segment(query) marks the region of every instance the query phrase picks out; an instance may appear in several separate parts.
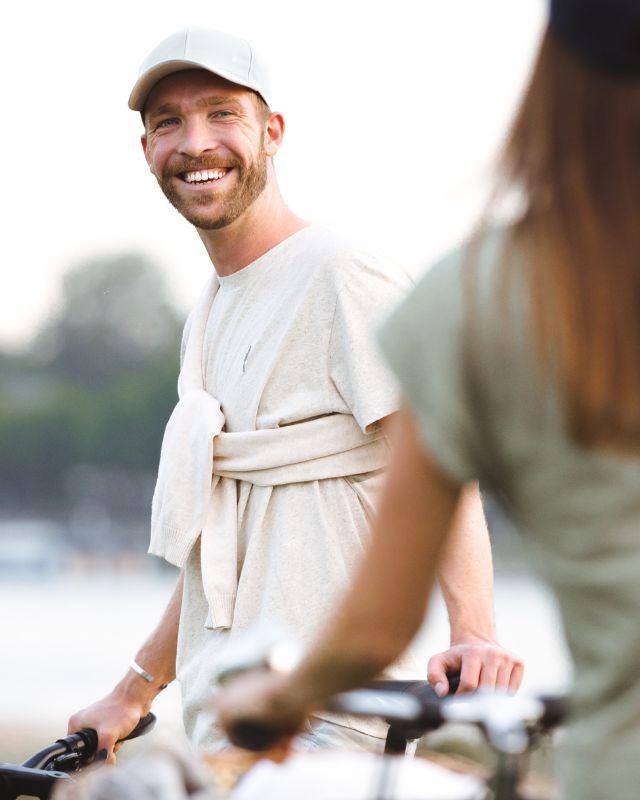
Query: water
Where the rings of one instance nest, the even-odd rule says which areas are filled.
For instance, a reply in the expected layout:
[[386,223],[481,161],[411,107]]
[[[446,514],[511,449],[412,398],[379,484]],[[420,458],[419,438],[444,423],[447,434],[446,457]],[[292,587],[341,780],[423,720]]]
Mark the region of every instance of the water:
[[[123,674],[142,641],[155,625],[173,589],[175,578],[172,574],[141,573],[130,571],[103,570],[84,574],[60,574],[3,581],[0,586],[1,642],[0,673],[0,760],[16,759],[12,749],[35,748],[65,733],[69,714],[104,695]],[[501,643],[524,658],[526,665],[524,687],[533,691],[561,689],[569,679],[569,666],[555,606],[547,591],[529,575],[497,575],[495,591],[498,630]],[[443,604],[436,598],[419,638],[421,648],[430,653],[445,649],[448,642],[448,627]],[[159,729],[181,736],[179,693],[174,684],[161,694],[153,707],[159,718]]]

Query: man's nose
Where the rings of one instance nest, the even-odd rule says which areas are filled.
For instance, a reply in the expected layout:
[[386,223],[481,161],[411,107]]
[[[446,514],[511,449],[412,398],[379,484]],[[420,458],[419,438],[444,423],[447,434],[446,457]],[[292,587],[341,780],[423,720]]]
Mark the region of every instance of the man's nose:
[[191,157],[197,157],[208,151],[215,150],[219,144],[218,140],[209,126],[203,121],[193,120],[184,125],[180,145],[180,152],[185,155]]

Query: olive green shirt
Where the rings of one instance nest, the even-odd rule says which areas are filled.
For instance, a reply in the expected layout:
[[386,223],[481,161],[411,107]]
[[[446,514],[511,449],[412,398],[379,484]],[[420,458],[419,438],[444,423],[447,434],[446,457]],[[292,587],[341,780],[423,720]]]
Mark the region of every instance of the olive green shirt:
[[572,724],[563,740],[560,770],[565,797],[577,800],[636,799],[640,789],[640,459],[609,456],[580,448],[569,439],[556,389],[535,368],[524,259],[510,246],[508,231],[493,231],[471,250],[458,250],[427,271],[417,286],[390,316],[379,333],[380,343],[418,420],[426,449],[459,484],[477,478],[494,494],[522,531],[536,568],[556,593],[574,668]]

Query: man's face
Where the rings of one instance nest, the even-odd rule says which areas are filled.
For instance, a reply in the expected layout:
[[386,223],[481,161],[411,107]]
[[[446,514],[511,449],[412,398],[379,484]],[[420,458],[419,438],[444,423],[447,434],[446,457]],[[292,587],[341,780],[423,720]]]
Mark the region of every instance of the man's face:
[[146,159],[162,190],[172,204],[187,220],[200,229],[211,230],[225,227],[241,216],[265,188],[267,181],[267,158],[264,148],[265,124],[253,93],[208,72],[198,69],[177,72],[159,81],[150,92],[144,110],[145,132],[142,141]]

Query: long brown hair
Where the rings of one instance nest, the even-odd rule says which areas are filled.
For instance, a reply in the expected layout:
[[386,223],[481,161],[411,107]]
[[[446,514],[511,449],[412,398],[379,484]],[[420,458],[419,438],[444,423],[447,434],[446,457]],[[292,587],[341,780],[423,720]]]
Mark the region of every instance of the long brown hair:
[[524,211],[514,226],[514,243],[527,254],[538,362],[544,373],[552,373],[559,386],[571,437],[579,444],[634,453],[640,452],[640,81],[616,77],[595,70],[568,51],[548,30],[543,38],[532,77],[502,153],[499,172],[501,189],[517,189],[524,201]]

